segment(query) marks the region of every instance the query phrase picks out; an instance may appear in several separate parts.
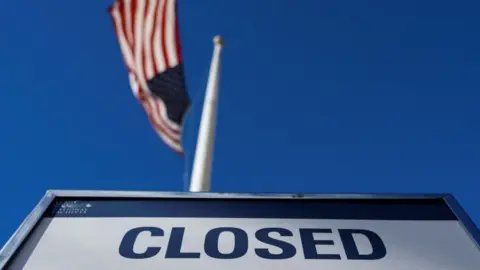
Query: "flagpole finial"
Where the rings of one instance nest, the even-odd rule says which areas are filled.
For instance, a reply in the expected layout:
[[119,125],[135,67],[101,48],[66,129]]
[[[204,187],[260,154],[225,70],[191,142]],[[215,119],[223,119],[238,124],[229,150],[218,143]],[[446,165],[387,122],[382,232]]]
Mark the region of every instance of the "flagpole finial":
[[216,35],[213,40],[213,41],[215,45],[219,45],[223,46],[224,42],[222,37],[220,35]]

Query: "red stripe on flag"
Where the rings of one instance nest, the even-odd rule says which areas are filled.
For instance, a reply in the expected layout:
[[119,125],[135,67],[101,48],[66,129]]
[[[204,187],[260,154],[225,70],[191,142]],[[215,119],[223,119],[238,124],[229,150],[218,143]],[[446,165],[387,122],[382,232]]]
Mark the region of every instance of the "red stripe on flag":
[[143,26],[141,30],[142,31],[141,36],[142,34],[141,51],[141,64],[143,68],[143,74],[141,74],[143,77],[145,82],[149,81],[148,80],[147,67],[147,59],[145,47],[145,37],[147,25],[148,22],[147,19],[148,10],[150,1],[146,0],[145,0],[145,4],[143,12],[142,21]]
[[175,27],[174,25],[175,37],[176,53],[177,55],[178,63],[180,63],[183,61],[183,57],[181,51],[180,38],[178,20],[178,7],[179,6],[175,5]]
[[162,32],[161,42],[162,46],[162,50],[166,68],[167,69],[170,67],[167,53],[166,44],[166,36],[165,34],[167,13],[168,5],[169,0],[163,0],[164,2],[162,11],[162,20],[161,24]]
[[155,7],[153,21],[153,27],[151,35],[151,51],[150,53],[152,58],[153,66],[154,73],[157,74],[159,71],[159,69],[156,62],[154,50],[155,50],[155,41],[154,39],[157,26],[158,28],[157,24],[159,9],[159,2],[161,1],[155,1]]
[[121,0],[118,6],[118,10],[120,15],[121,23],[120,28],[121,26],[122,32],[123,32],[128,45],[130,48],[130,43],[131,41],[129,40],[127,27],[126,20],[126,6],[124,2],[122,1]]
[[131,14],[130,23],[131,21],[130,29],[128,29],[129,33],[131,33],[132,36],[131,45],[132,54],[134,57],[135,60],[135,52],[136,48],[135,35],[137,34],[135,30],[136,28],[136,22],[137,4],[137,0],[131,0],[130,5],[130,16]]

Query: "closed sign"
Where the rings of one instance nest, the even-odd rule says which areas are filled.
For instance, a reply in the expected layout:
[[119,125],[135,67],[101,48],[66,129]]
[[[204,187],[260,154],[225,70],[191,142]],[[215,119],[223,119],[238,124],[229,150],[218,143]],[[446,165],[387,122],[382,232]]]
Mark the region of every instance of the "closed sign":
[[268,269],[285,270],[289,269],[390,270],[478,270],[480,266],[480,250],[470,233],[443,199],[309,199],[205,198],[93,198],[80,200],[73,198],[55,198],[44,212],[36,227],[8,261],[7,269],[84,270],[88,269],[117,270],[145,270],[155,269],[170,270],[197,269],[220,270],[261,270]]

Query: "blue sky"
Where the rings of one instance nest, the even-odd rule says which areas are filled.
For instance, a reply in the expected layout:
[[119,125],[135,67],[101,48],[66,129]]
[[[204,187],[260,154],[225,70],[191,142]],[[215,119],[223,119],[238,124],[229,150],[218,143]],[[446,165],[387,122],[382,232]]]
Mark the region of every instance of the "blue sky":
[[452,192],[476,222],[480,224],[480,105],[480,51],[478,1],[397,1],[229,0],[179,1],[180,26],[188,89],[193,100],[193,109],[186,119],[184,143],[187,153],[186,163],[166,147],[150,127],[142,109],[132,95],[107,9],[112,1],[102,0],[92,1],[0,1],[0,116],[0,176],[4,191],[0,199],[0,245],[4,243],[38,201],[47,189],[92,189],[181,191],[185,189],[184,169],[190,170],[212,50],[212,36],[222,34],[225,40],[222,64],[218,123],[212,189],[217,192],[314,192],[318,193],[353,192],[367,193],[384,192]]

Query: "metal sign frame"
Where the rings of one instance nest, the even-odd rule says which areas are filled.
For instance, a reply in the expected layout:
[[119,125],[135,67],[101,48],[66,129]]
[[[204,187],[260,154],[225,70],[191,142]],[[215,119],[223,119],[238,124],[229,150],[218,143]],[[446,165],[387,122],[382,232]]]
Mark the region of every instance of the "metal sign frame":
[[100,198],[127,198],[131,199],[140,198],[176,198],[180,199],[184,198],[223,199],[315,199],[379,199],[383,200],[394,199],[442,199],[456,217],[472,240],[480,250],[480,231],[473,221],[464,210],[452,194],[447,193],[441,194],[314,194],[296,193],[286,194],[252,193],[199,193],[177,192],[154,192],[132,191],[113,191],[79,190],[48,190],[40,201],[26,218],[0,251],[0,269],[3,269],[25,241],[55,199],[62,198],[87,198],[91,199]]

